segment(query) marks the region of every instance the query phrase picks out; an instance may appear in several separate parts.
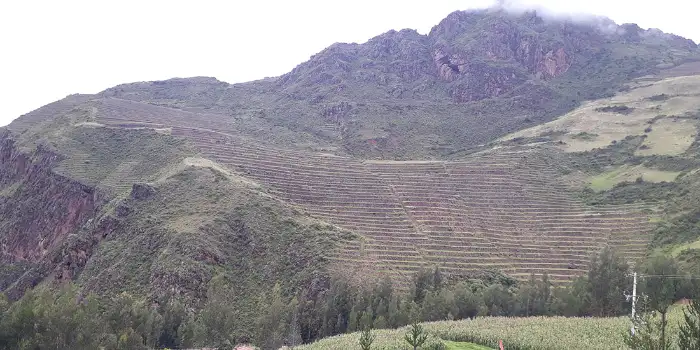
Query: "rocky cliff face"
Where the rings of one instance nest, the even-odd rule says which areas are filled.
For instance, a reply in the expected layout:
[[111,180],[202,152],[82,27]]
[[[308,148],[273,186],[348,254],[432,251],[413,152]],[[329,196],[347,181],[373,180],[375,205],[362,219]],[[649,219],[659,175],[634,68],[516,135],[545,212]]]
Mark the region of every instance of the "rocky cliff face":
[[[4,230],[0,247],[3,257],[15,261],[20,260],[36,262],[42,259],[46,253],[56,247],[70,234],[86,223],[95,213],[99,200],[93,189],[72,180],[51,172],[52,167],[61,157],[50,151],[40,148],[31,155],[20,152],[10,138],[3,138],[0,145],[0,180],[4,194],[0,200],[0,213],[4,220]],[[18,198],[25,199],[17,202]]]
[[495,97],[512,90],[529,79],[549,80],[564,75],[574,63],[576,53],[603,41],[603,35],[589,26],[580,26],[564,22],[547,22],[533,12],[520,15],[511,15],[492,10],[472,12],[456,12],[451,14],[431,30],[429,36],[433,44],[433,59],[438,75],[442,80],[450,82],[460,80],[450,91],[457,102],[467,102]]
[[[76,232],[94,218],[102,202],[101,196],[92,188],[52,172],[53,168],[62,156],[39,146],[33,153],[23,153],[16,147],[15,142],[6,132],[0,137],[0,228],[0,263],[6,266],[34,267],[47,264],[43,270],[47,274],[52,268],[52,254],[61,248],[68,236]],[[11,269],[14,273],[0,274],[0,290],[16,282],[16,278],[29,279],[22,283],[31,285],[35,283],[31,276],[20,277],[17,269]]]
[[[516,62],[529,73],[544,79],[557,77],[565,73],[571,65],[573,57],[568,51],[575,50],[575,43],[552,39],[551,31],[562,31],[562,28],[548,28],[542,19],[535,15],[527,19],[505,16],[494,17],[473,12],[454,12],[433,28],[429,35],[435,43],[433,58],[441,78],[450,81],[458,77],[457,73],[465,73],[463,67],[476,60],[483,59],[487,61],[509,61]],[[475,29],[479,30],[479,37],[472,37]],[[509,74],[502,72],[495,75]],[[496,79],[502,82],[507,80]]]

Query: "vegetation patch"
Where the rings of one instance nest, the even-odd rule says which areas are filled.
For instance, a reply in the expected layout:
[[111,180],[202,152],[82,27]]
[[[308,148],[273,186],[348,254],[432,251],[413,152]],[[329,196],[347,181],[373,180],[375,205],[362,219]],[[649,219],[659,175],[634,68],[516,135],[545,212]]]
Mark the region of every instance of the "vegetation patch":
[[680,172],[665,171],[647,168],[643,166],[628,166],[624,165],[614,170],[598,175],[592,177],[589,182],[589,187],[595,191],[602,191],[611,189],[616,185],[623,182],[633,182],[637,181],[656,182],[673,182],[680,173]]
[[583,131],[585,132],[580,132],[576,134],[571,136],[572,139],[579,140],[590,141],[595,140],[595,138],[599,135],[591,133],[590,133]]
[[648,97],[647,100],[652,101],[664,101],[669,99],[671,97],[667,94],[663,93],[661,94],[659,94]]
[[693,143],[697,135],[696,121],[691,119],[669,118],[662,118],[654,123],[652,128],[647,132],[647,136],[642,144],[635,154],[643,156],[656,155],[682,155]]
[[25,262],[20,261],[12,263],[0,263],[0,291],[6,290],[10,282],[18,279],[24,273],[31,268],[31,264]]
[[690,250],[700,250],[700,240],[696,240],[696,241],[676,246],[671,252],[671,256],[677,257],[682,253],[685,251]]
[[62,159],[52,171],[76,180],[86,185],[98,187],[112,194],[123,194],[131,189],[132,183],[154,181],[187,156],[195,155],[193,151],[184,140],[146,128],[135,129],[105,128],[92,121],[94,117],[89,107],[81,107],[46,122],[21,134],[18,141],[19,145],[31,150],[39,144],[61,155]]
[[633,112],[634,110],[635,109],[624,105],[617,105],[615,106],[608,106],[595,108],[596,113],[597,112],[612,113],[616,113],[620,114],[627,115]]
[[[597,192],[587,187],[581,194],[582,198],[590,205],[614,205],[642,203],[647,204],[660,204],[673,198],[678,196],[682,190],[678,184],[674,182],[663,182],[659,183],[643,182],[638,182],[622,182],[616,185],[611,189]],[[663,221],[661,218],[655,218],[654,224]]]
[[[687,244],[689,242],[695,242],[700,236],[700,210],[695,209],[660,222],[657,228],[654,241],[655,245],[660,247],[671,244]],[[679,253],[686,249],[681,245],[681,249],[677,251]],[[691,247],[694,243],[690,243]]]

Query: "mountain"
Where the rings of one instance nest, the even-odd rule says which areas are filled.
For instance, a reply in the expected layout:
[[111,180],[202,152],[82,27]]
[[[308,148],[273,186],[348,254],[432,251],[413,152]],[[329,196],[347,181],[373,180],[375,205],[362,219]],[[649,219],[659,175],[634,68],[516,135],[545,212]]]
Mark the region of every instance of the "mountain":
[[365,158],[392,159],[440,159],[461,151],[472,148],[514,131],[548,121],[571,110],[582,101],[612,95],[632,78],[649,74],[697,58],[697,45],[691,41],[654,30],[642,30],[634,25],[618,26],[605,19],[577,22],[543,19],[534,13],[510,14],[502,10],[489,10],[453,13],[432,29],[428,35],[422,35],[412,30],[390,31],[361,44],[335,44],[278,78],[231,86],[213,80],[199,79],[121,85],[107,90],[100,95],[198,111],[223,114],[225,122],[236,123],[237,130],[285,147],[295,146],[310,150],[331,150],[336,153]]
[[[595,18],[578,21],[544,18],[533,12],[514,14],[498,8],[452,13],[424,36],[412,30],[390,31],[361,44],[334,44],[280,77],[233,85],[205,77],[123,84],[94,95],[73,95],[19,117],[2,131],[0,143],[0,289],[15,299],[36,285],[50,281],[74,280],[82,289],[108,295],[129,292],[155,302],[177,296],[196,309],[207,296],[207,284],[216,276],[224,276],[236,289],[237,308],[243,316],[255,313],[258,293],[279,284],[288,295],[300,293],[311,298],[328,287],[330,277],[349,273],[359,280],[389,275],[399,289],[405,289],[416,270],[436,265],[455,279],[495,269],[520,279],[545,272],[561,285],[586,272],[589,257],[608,245],[617,246],[629,262],[639,261],[653,248],[695,261],[698,219],[695,207],[699,172],[697,82],[700,70],[698,45],[678,36]],[[255,324],[242,325],[249,332]]]

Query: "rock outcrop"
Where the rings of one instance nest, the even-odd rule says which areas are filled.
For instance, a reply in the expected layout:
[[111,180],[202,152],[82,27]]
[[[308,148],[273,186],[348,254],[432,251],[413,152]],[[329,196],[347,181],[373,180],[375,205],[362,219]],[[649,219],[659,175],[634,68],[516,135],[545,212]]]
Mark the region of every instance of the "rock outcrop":
[[[445,82],[460,81],[448,91],[457,102],[468,102],[495,97],[510,91],[529,79],[550,79],[558,77],[566,73],[573,63],[573,56],[568,53],[575,44],[551,39],[551,34],[546,31],[534,32],[518,18],[482,16],[471,12],[455,12],[433,28],[429,36],[433,42],[433,59],[437,76]],[[481,30],[479,37],[472,37],[476,27]]]
[[156,189],[152,186],[148,184],[144,183],[137,183],[132,185],[131,198],[138,200],[144,200],[152,196],[156,193]]

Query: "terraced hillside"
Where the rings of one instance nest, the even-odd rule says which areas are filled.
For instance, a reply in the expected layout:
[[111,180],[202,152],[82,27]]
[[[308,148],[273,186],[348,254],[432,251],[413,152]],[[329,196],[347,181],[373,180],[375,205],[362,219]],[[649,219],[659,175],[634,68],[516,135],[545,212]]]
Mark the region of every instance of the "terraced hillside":
[[[643,257],[655,226],[650,220],[650,208],[662,211],[668,197],[656,203],[602,199],[581,190],[590,183],[598,195],[642,173],[640,187],[648,180],[683,181],[690,176],[675,166],[657,166],[682,158],[685,165],[695,161],[685,153],[698,147],[692,118],[677,111],[690,112],[695,96],[675,93],[698,82],[682,77],[697,68],[700,52],[695,42],[673,35],[597,18],[589,23],[545,19],[532,12],[515,14],[500,8],[452,13],[424,36],[412,30],[389,31],[361,44],[334,44],[280,77],[233,85],[210,78],[190,78],[119,85],[95,95],[73,95],[22,116],[9,125],[14,155],[50,150],[50,161],[41,169],[78,188],[98,191],[99,215],[116,213],[122,199],[130,197],[134,183],[163,181],[194,157],[210,168],[258,184],[283,207],[291,206],[325,222],[360,235],[346,234],[332,254],[336,267],[356,269],[367,273],[386,272],[403,282],[418,268],[436,265],[456,275],[487,269],[499,269],[518,277],[547,272],[560,283],[584,272],[589,257],[605,245],[618,245],[630,261]],[[634,146],[632,161],[611,165],[609,160]],[[664,138],[681,134],[673,145],[665,145]],[[2,190],[22,199],[14,187]],[[34,213],[30,219],[40,222],[43,213]],[[20,235],[23,222],[12,221]],[[178,222],[168,213],[163,220]],[[210,199],[203,188],[200,197]]]
[[551,163],[556,164],[561,178],[566,178],[582,190],[582,197],[590,204],[634,204],[657,208],[653,217],[654,236],[650,251],[657,251],[678,257],[696,271],[700,268],[697,264],[700,215],[696,205],[700,199],[700,84],[700,66],[696,64],[683,64],[659,75],[640,78],[629,83],[627,88],[612,97],[590,101],[553,121],[509,135],[494,144],[507,145],[534,145],[550,147],[554,152],[542,156],[551,157]]
[[201,154],[236,173],[262,184],[270,194],[303,208],[313,216],[362,235],[365,240],[347,242],[333,257],[342,266],[376,266],[403,281],[419,268],[437,265],[454,274],[466,274],[486,269],[498,269],[524,279],[532,273],[549,273],[554,280],[564,281],[585,271],[590,256],[608,243],[621,247],[630,260],[640,258],[645,252],[650,230],[649,219],[639,206],[586,207],[541,159],[533,156],[539,150],[521,147],[506,148],[475,154],[459,161],[367,161],[335,155],[282,149],[238,136],[231,126],[218,121],[213,114],[204,115],[107,97],[88,102],[97,109],[94,122],[107,127],[124,128],[155,128],[189,140]]

